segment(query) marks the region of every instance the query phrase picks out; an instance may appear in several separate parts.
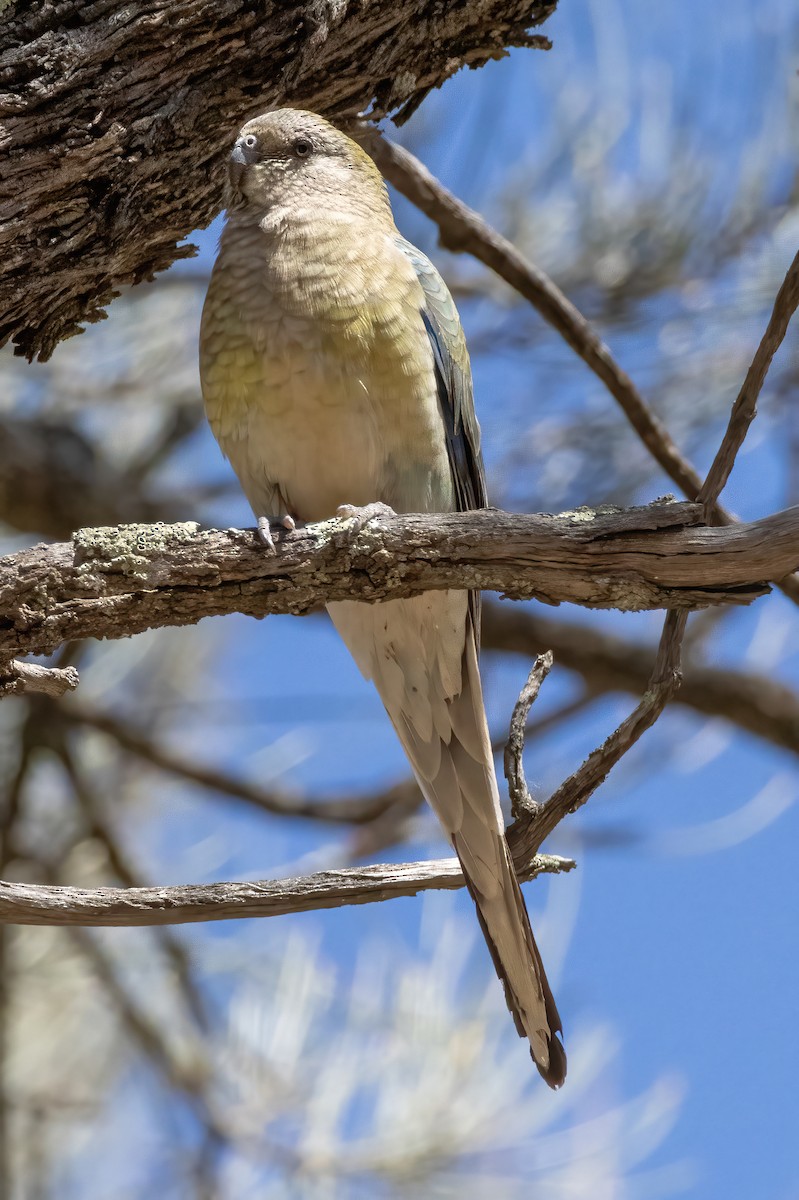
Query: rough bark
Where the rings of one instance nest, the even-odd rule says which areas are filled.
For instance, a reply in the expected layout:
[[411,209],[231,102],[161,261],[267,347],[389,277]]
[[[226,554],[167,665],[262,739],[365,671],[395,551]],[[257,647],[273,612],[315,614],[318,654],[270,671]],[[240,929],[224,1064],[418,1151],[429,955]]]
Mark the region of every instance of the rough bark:
[[350,0],[317,0],[288,4],[245,0],[18,0],[0,8],[0,344],[11,338],[25,355],[47,358],[59,340],[79,331],[82,323],[97,320],[120,287],[147,278],[194,250],[177,244],[194,229],[206,225],[220,208],[223,155],[233,132],[243,120],[273,103],[310,107],[324,114],[344,116],[372,108],[376,116],[392,111],[410,112],[426,93],[464,65],[477,66],[515,46],[543,46],[547,40],[527,32],[554,11],[556,0],[406,0],[392,4],[358,4]]
[[686,609],[716,604],[747,603],[767,591],[767,580],[783,576],[799,565],[799,506],[749,524],[710,528],[698,525],[701,506],[661,502],[637,509],[579,510],[558,516],[509,514],[494,510],[448,515],[395,515],[381,505],[367,511],[369,519],[330,520],[283,537],[274,556],[266,553],[251,530],[200,531],[194,523],[166,526],[130,526],[78,532],[70,543],[42,546],[0,559],[0,661],[29,653],[50,654],[66,639],[125,637],[149,628],[192,624],[207,616],[238,612],[260,617],[270,613],[306,613],[331,600],[348,598],[371,602],[455,586],[499,591],[515,599],[531,598],[629,611],[664,607]]

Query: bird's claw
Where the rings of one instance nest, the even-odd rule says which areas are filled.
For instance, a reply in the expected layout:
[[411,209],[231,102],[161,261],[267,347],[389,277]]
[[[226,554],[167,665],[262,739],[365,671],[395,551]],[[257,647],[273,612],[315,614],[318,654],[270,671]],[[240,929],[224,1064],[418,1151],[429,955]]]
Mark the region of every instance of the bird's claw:
[[389,506],[381,502],[374,502],[367,505],[360,507],[349,504],[344,504],[338,507],[336,514],[339,519],[353,522],[353,532],[356,536],[370,520],[395,516],[394,510]]
[[293,517],[288,513],[276,518],[262,516],[257,519],[257,537],[267,551],[271,554],[276,554],[276,549],[272,531],[273,529],[292,532],[296,529],[296,523]]

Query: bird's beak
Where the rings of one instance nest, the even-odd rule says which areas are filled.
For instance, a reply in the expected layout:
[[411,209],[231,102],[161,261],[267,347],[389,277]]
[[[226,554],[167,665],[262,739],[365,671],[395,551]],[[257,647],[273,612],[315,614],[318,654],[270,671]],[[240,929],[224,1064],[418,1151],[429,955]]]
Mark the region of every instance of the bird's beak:
[[229,159],[229,177],[231,185],[234,191],[239,191],[241,182],[244,175],[249,164],[245,152],[244,147],[237,140]]

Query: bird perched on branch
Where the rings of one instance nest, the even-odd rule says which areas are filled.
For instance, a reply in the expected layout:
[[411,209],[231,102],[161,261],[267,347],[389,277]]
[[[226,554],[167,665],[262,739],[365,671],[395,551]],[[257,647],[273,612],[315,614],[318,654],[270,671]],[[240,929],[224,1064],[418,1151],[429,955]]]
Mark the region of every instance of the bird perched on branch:
[[[242,128],[230,156],[227,219],[203,311],[200,353],[203,394],[211,427],[255,512],[262,541],[274,553],[273,533],[381,502],[400,512],[446,512],[485,507],[486,494],[467,348],[454,302],[434,265],[397,233],[385,185],[374,163],[353,140],[313,113],[282,108],[252,120]],[[479,595],[452,590],[371,605],[346,601],[327,606],[334,624],[366,677],[374,681],[420,785],[457,854],[518,1031],[530,1041],[532,1057],[547,1083],[558,1088],[566,1074],[560,1019],[544,972],[506,841],[478,668]]]

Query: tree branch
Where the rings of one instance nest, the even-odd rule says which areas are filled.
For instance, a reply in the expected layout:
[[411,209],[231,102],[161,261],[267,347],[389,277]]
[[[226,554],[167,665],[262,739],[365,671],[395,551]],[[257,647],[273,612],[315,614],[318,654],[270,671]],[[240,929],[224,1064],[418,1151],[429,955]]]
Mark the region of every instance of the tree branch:
[[59,668],[42,666],[38,664],[21,662],[15,660],[10,663],[7,671],[0,675],[0,697],[10,695],[28,694],[32,693],[46,695],[52,698],[60,697],[69,691],[74,691],[78,686],[80,680],[76,667]]
[[192,523],[169,526],[133,526],[81,531],[68,543],[37,547],[0,560],[0,661],[22,654],[50,654],[67,639],[124,637],[151,628],[192,624],[207,616],[237,612],[259,617],[272,613],[306,613],[326,602],[345,599],[373,602],[454,587],[500,591],[513,598],[532,598],[629,611],[664,607],[688,609],[716,604],[747,603],[768,591],[765,581],[788,573],[799,564],[799,506],[752,523],[723,528],[698,527],[699,506],[664,503],[626,510],[582,510],[557,516],[508,514],[496,510],[434,515],[372,513],[366,522],[333,519],[284,536],[275,555],[266,554],[251,531],[201,531]]
[[327,114],[409,112],[432,89],[464,65],[477,66],[500,55],[507,46],[548,46],[546,39],[527,32],[553,12],[556,0],[475,0],[442,5],[435,0],[411,0],[401,7],[338,1],[264,6],[233,0],[57,0],[33,6],[16,0],[4,5],[0,35],[0,206],[5,224],[0,228],[0,344],[11,337],[26,356],[47,358],[59,340],[80,330],[81,322],[97,320],[121,286],[141,281],[195,251],[178,243],[195,228],[206,226],[220,208],[224,154],[239,123],[272,104],[293,104]]
[[[64,885],[37,885],[0,881],[0,923],[69,926],[143,926],[179,924],[253,917],[265,917],[380,901],[403,896],[413,896],[424,890],[459,889],[465,882],[456,858],[417,863],[390,864],[323,872],[304,877],[274,881],[161,887],[80,889]],[[519,878],[530,879],[542,873],[558,873],[575,868],[572,860],[544,854],[531,861]]]
[[523,763],[523,755],[529,712],[539,693],[542,685],[553,665],[553,654],[546,650],[536,660],[514,708],[511,719],[508,738],[504,751],[504,774],[508,785],[512,816],[516,819],[537,807],[528,788]]

